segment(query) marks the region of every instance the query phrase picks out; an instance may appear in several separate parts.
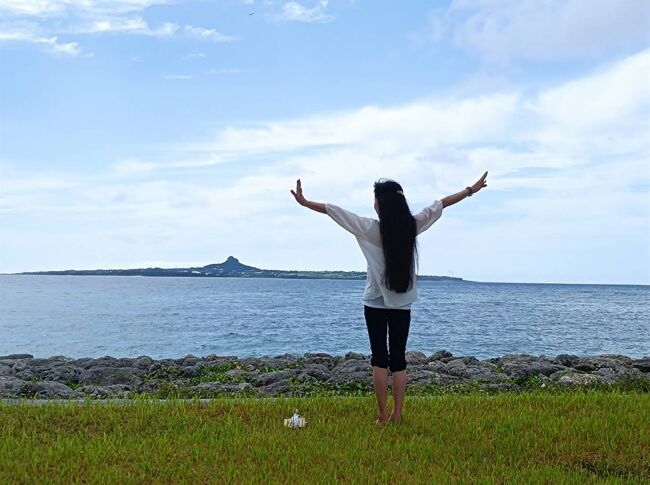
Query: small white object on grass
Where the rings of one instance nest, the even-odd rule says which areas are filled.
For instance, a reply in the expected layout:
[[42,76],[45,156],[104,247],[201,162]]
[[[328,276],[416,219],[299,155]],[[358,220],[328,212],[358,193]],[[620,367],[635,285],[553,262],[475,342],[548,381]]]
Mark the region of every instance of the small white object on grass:
[[297,412],[297,408],[294,412],[293,416],[290,418],[284,419],[284,424],[287,428],[288,427],[296,428],[305,426],[306,422],[305,418],[301,417]]

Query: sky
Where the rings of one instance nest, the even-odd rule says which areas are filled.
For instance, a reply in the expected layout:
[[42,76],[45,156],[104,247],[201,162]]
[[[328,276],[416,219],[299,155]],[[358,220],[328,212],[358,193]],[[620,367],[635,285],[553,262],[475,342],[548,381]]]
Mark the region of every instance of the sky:
[[400,181],[412,213],[475,182],[487,170],[488,186],[472,197],[445,208],[441,218],[418,238],[421,274],[452,275],[475,281],[561,283],[650,284],[650,2],[643,0],[497,0],[421,1],[97,0],[0,0],[0,272],[76,269],[203,266],[236,256],[242,263],[271,270],[366,270],[366,262],[355,239],[327,216],[298,205],[290,192],[300,177],[306,199],[335,204],[364,216],[374,217],[372,183],[383,177]]

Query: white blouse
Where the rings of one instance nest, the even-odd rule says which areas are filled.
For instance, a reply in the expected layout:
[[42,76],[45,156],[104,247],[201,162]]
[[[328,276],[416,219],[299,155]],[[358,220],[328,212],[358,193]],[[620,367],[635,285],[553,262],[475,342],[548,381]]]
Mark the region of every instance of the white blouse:
[[[355,236],[360,247],[367,261],[367,277],[363,300],[364,304],[378,308],[403,309],[410,309],[410,304],[417,299],[417,294],[415,268],[413,268],[411,285],[405,293],[398,293],[387,288],[382,281],[385,267],[378,219],[363,217],[330,203],[325,203],[326,212],[336,223]],[[414,216],[416,220],[416,235],[422,233],[441,217],[443,208],[441,200],[435,200],[432,204],[424,208]]]

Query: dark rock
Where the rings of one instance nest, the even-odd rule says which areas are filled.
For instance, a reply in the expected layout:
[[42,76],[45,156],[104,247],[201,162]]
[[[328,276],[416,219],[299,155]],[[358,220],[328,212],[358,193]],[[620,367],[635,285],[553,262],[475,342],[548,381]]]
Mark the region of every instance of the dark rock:
[[266,386],[275,382],[287,379],[300,373],[300,370],[296,368],[287,369],[271,372],[259,374],[253,377],[250,382],[252,384],[255,386]]
[[0,363],[0,377],[3,376],[11,376],[15,375],[15,370],[11,366]]
[[565,369],[565,367],[561,365],[542,362],[532,362],[527,364],[523,363],[507,363],[503,365],[504,372],[509,376],[516,378],[523,378],[541,375],[545,376],[549,376],[555,372]]
[[629,366],[633,366],[634,360],[627,356],[620,354],[600,354],[593,357],[594,359],[599,360],[610,361],[610,360],[623,362],[625,364]]
[[[175,361],[171,360],[161,360],[155,362],[150,366],[148,370],[148,374],[155,374],[166,375],[171,376],[176,375],[182,371]],[[217,366],[211,364],[206,364],[206,367]]]
[[259,388],[259,392],[264,395],[269,396],[275,396],[286,393],[291,391],[292,385],[290,379],[282,379],[284,380],[277,381],[265,386]]
[[351,359],[341,361],[332,371],[331,376],[325,381],[329,384],[337,385],[344,384],[348,382],[359,382],[363,383],[372,382],[372,368],[370,364],[370,359],[364,360]]
[[203,374],[203,370],[198,367],[199,366],[193,365],[195,366],[189,366],[183,367],[179,369],[180,375],[183,377],[190,378],[199,376]]
[[131,367],[114,367],[101,366],[83,370],[79,377],[79,383],[84,384],[92,384],[106,386],[106,385],[119,384],[136,385],[140,383],[145,373],[142,369]]
[[63,384],[58,382],[48,381],[42,381],[40,382],[26,382],[19,394],[32,398],[48,399],[51,398],[78,398],[78,392]]
[[33,372],[37,377],[44,380],[62,382],[64,383],[69,382],[77,383],[83,370],[77,367],[66,365],[61,365],[53,367],[41,369]]
[[[493,382],[499,382],[504,380],[503,374],[497,372],[487,367],[481,365],[468,365],[467,359],[454,359],[454,360],[447,362],[444,369],[446,373],[469,380],[477,380]],[[470,360],[470,364],[474,364],[474,362]]]
[[75,360],[75,365],[80,368],[85,369],[89,368],[95,365],[95,359],[88,357],[83,357],[85,358],[80,358]]
[[15,370],[14,376],[24,380],[37,379],[38,379],[37,375],[35,374],[31,368],[18,366],[14,366],[14,372]]
[[321,364],[310,364],[300,368],[301,375],[307,375],[319,380],[326,380],[331,377],[331,373],[329,369],[325,365]]
[[426,367],[430,370],[438,372],[446,372],[446,364],[443,362],[439,360],[435,360],[433,361],[429,361]]
[[561,354],[556,357],[557,361],[562,365],[573,368],[583,371],[592,371],[596,369],[595,365],[587,359],[571,354]]
[[14,377],[4,377],[0,376],[0,397],[18,397],[21,391],[27,382],[21,379]]
[[285,354],[280,354],[273,357],[276,359],[281,359],[286,360],[292,362],[296,362],[302,359],[302,357],[294,354],[288,353],[283,353]]
[[134,359],[133,360],[131,366],[134,367],[144,370],[148,371],[155,361],[150,357],[148,356],[140,356]]
[[453,354],[452,353],[448,351],[443,349],[434,353],[430,356],[427,359],[428,362],[436,361],[441,359],[444,358],[448,358],[453,356]]
[[562,365],[560,360],[556,358],[548,358],[544,356],[539,357],[528,354],[508,354],[501,357],[488,359],[485,361],[487,362],[499,365],[503,368],[504,373],[511,377],[518,378],[523,378],[541,375],[548,376],[558,371],[566,369],[566,366]]
[[435,372],[428,370],[419,369],[414,371],[407,371],[408,378],[408,382],[413,384],[430,383]]
[[557,379],[557,383],[567,386],[574,386],[584,384],[589,384],[597,382],[604,382],[607,380],[599,375],[583,373],[575,372],[570,372],[563,375]]
[[595,356],[590,356],[582,357],[570,354],[561,354],[557,356],[557,360],[563,365],[582,371],[590,372],[602,368],[608,368],[620,372],[625,372],[634,366],[635,361],[628,357],[623,355],[613,354],[603,354]]
[[296,364],[297,360],[294,356],[284,357],[272,357],[262,356],[257,359],[257,363],[256,367],[262,369],[266,367],[269,368],[282,368],[290,366]]
[[434,372],[431,376],[431,381],[436,384],[445,385],[454,385],[463,383],[465,380],[464,378],[443,373]]
[[243,368],[247,368],[251,370],[253,370],[258,367],[259,363],[259,359],[258,359],[254,357],[248,357],[246,358],[240,359],[238,362],[241,367]]
[[601,355],[588,358],[588,361],[594,365],[597,369],[604,368],[608,368],[621,373],[626,373],[635,369],[633,366],[634,361],[626,356],[614,355]]
[[190,354],[183,358],[177,359],[175,359],[175,362],[180,366],[188,367],[196,365],[202,361],[200,358]]
[[542,362],[535,362],[528,365],[522,364],[504,364],[504,371],[506,375],[517,378],[523,378],[535,376],[549,376],[555,372],[566,369],[565,367],[561,365]]
[[367,369],[364,371],[360,371],[348,373],[340,373],[334,374],[328,379],[327,379],[326,383],[334,385],[339,385],[347,383],[354,382],[367,383],[372,382],[372,376]]
[[340,362],[332,371],[333,374],[343,374],[361,372],[369,372],[373,370],[370,364],[369,360],[360,360],[352,359]]
[[225,376],[230,379],[245,379],[250,373],[247,371],[240,369],[235,368],[225,372],[224,375]]
[[412,365],[427,364],[427,357],[424,353],[417,351],[409,351],[405,353],[407,365]]
[[644,358],[634,360],[632,364],[633,366],[634,367],[645,373],[646,373],[650,372],[650,357],[642,357]]
[[444,362],[448,365],[454,363],[462,362],[466,365],[473,365],[480,364],[480,362],[476,357],[470,356],[461,356],[459,357],[444,358],[440,360]]
[[29,359],[33,358],[33,355],[29,354],[10,354],[8,355],[0,356],[0,360],[9,359],[7,360],[22,359]]
[[299,374],[294,378],[299,382],[317,382],[320,380],[315,377],[311,375],[303,373]]
[[363,354],[355,352],[347,352],[344,357],[347,361],[349,359],[360,360],[369,360],[370,358]]
[[60,362],[55,359],[51,358],[34,358],[25,361],[25,364],[31,368],[42,367],[50,367],[58,364]]
[[331,369],[337,365],[341,359],[338,357],[330,355],[326,353],[305,353],[303,361],[307,364],[320,364],[324,365],[329,369]]
[[621,379],[623,375],[615,372],[608,368],[600,368],[594,372],[594,375],[600,375],[602,382],[613,383]]

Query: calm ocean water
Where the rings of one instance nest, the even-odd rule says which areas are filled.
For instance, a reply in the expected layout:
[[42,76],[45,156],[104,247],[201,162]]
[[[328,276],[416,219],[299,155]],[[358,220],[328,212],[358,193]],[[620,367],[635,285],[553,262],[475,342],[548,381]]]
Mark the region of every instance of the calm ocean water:
[[[64,355],[77,358],[109,355],[127,357],[146,355],[156,358],[178,358],[190,353],[199,356],[210,354],[245,356],[277,355],[284,353],[324,352],[341,355],[351,351],[369,354],[370,350],[361,301],[366,281],[218,278],[0,275],[0,353],[30,353],[38,357]],[[578,355],[617,353],[638,357],[650,354],[650,286],[523,284],[419,281],[418,301],[413,304],[407,350],[418,350],[428,354],[444,348],[456,355],[473,355],[481,359],[512,353],[546,354],[573,353]]]

